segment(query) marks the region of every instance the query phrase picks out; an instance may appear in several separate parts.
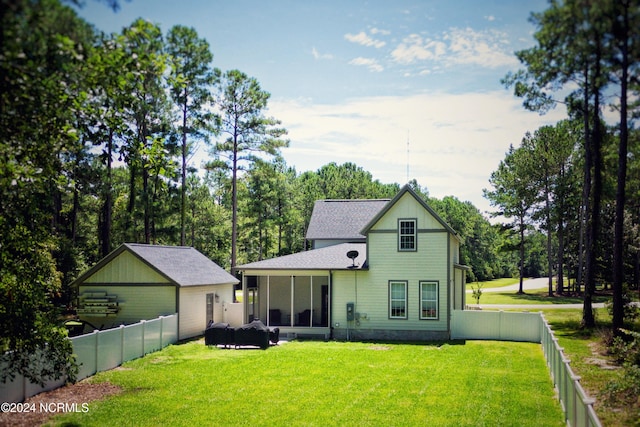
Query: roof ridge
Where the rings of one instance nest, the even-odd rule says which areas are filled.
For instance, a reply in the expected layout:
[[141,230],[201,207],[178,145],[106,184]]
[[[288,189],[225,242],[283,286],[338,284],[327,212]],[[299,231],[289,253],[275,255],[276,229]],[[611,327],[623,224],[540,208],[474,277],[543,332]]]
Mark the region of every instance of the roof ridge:
[[316,201],[321,202],[376,202],[385,201],[389,201],[392,199],[388,199],[384,198],[382,199],[321,199]]
[[175,245],[177,246],[169,245],[158,245],[154,244],[138,243],[124,243],[124,245],[129,246],[147,247],[158,248],[162,248],[183,249],[196,249],[190,246],[185,246]]

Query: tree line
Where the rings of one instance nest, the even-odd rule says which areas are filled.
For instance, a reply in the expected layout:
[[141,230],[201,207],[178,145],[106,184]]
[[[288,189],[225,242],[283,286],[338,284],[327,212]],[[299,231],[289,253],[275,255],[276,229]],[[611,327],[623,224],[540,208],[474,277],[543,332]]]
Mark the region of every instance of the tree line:
[[[0,375],[2,382],[19,372],[35,382],[64,375],[74,378],[70,344],[58,324],[62,310],[74,303],[73,279],[123,242],[193,246],[224,268],[308,249],[305,235],[314,202],[320,199],[392,198],[401,189],[398,184],[383,184],[354,163],[330,163],[315,171],[299,173],[285,162],[280,152],[289,142],[280,121],[267,115],[270,95],[257,80],[238,70],[222,71],[214,67],[210,45],[191,28],[176,25],[164,33],[158,25],[139,19],[118,33],[102,34],[57,0],[1,1],[0,47],[0,319],[0,361],[11,367]],[[459,232],[463,241],[461,262],[473,266],[472,279],[484,280],[513,274],[513,255],[498,251],[500,234],[475,207],[454,197],[430,198],[427,190],[414,181],[410,184]],[[45,347],[48,353],[41,357],[52,362],[45,371],[34,370],[33,355]],[[192,157],[197,149],[209,151],[207,163],[193,166]],[[118,2],[107,0],[108,6],[117,7]]]
[[[515,53],[524,68],[506,75],[502,82],[523,99],[525,108],[543,113],[558,105],[566,107],[569,119],[526,135],[518,147],[512,147],[489,180],[492,188],[485,190],[485,195],[509,222],[507,228],[519,250],[520,270],[524,265],[525,246],[532,229],[536,228],[546,234],[549,295],[553,294],[551,276],[554,271],[558,278],[556,292],[563,293],[569,291],[584,292],[583,325],[590,328],[596,323],[592,302],[597,286],[612,290],[613,330],[623,327],[625,316],[634,310],[629,304],[629,287],[638,288],[640,277],[639,227],[640,183],[638,174],[639,132],[634,126],[640,112],[638,101],[640,57],[640,3],[636,0],[553,0],[545,11],[532,14],[530,20],[536,27],[534,47]],[[607,108],[616,119],[604,120]],[[564,278],[569,278],[572,284],[565,283]]]

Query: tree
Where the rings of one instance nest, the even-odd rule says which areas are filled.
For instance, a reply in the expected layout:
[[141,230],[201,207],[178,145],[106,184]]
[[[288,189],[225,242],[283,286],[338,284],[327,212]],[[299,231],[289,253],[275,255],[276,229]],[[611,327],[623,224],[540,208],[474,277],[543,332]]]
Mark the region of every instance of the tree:
[[60,152],[78,152],[80,142],[78,125],[82,111],[83,88],[82,69],[92,33],[88,25],[79,19],[72,10],[54,1],[33,2],[24,0],[2,5],[0,32],[0,127],[2,131],[0,148],[0,360],[6,368],[0,374],[0,382],[19,374],[36,383],[67,376],[72,381],[74,374],[71,344],[66,338],[66,332],[56,324],[57,310],[53,303],[61,288],[60,276],[52,255],[59,243],[54,218],[57,214],[56,195],[69,182],[62,179],[66,169]]
[[137,178],[141,176],[142,184],[140,196],[143,226],[143,236],[141,240],[148,244],[154,239],[152,227],[154,219],[154,213],[152,196],[153,192],[152,185],[154,177],[150,177],[149,156],[144,156],[144,151],[151,145],[155,138],[160,138],[164,141],[169,129],[169,120],[167,99],[164,77],[167,63],[161,30],[158,26],[139,18],[123,31],[123,46],[126,53],[133,60],[129,63],[128,76],[124,90],[131,95],[131,102],[126,111],[128,123],[134,133],[122,147],[121,151],[130,171],[129,202],[128,206],[130,234],[135,241],[134,220],[137,210],[136,202],[138,197]]
[[[211,98],[210,86],[215,82],[213,70],[210,65],[213,59],[208,42],[198,37],[197,33],[194,29],[178,25],[171,28],[167,38],[167,51],[169,55],[170,70],[169,81],[173,101],[180,113],[181,123],[178,130],[181,141],[181,196],[180,219],[180,244],[185,246],[186,238],[186,209],[187,205],[186,194],[187,163],[188,157],[193,151],[193,140],[207,140],[208,132],[212,129],[213,115],[207,108]],[[190,144],[188,138],[192,139]]]
[[612,325],[615,330],[624,327],[624,305],[623,296],[624,274],[624,232],[627,174],[627,166],[629,133],[628,124],[629,119],[628,108],[628,94],[633,74],[637,76],[637,72],[640,65],[640,35],[635,31],[640,24],[640,8],[637,1],[629,0],[613,1],[607,3],[611,8],[609,17],[612,22],[613,34],[612,41],[613,53],[610,60],[615,71],[613,75],[619,75],[620,93],[620,117],[616,199],[613,271],[613,308]]
[[528,152],[521,148],[515,149],[511,146],[504,160],[500,162],[498,169],[492,173],[489,182],[494,187],[494,191],[484,190],[484,196],[490,201],[491,205],[500,208],[493,216],[502,216],[513,221],[506,226],[505,231],[514,231],[518,234],[519,264],[519,293],[523,293],[523,286],[525,259],[525,239],[528,226],[528,218],[531,209],[536,201],[535,185],[531,181],[530,169],[534,164]]
[[602,191],[602,166],[601,147],[603,136],[601,120],[602,90],[606,83],[603,40],[606,24],[600,3],[594,4],[585,0],[568,0],[563,3],[552,1],[548,9],[540,13],[532,13],[531,20],[538,29],[534,35],[538,46],[515,53],[527,69],[508,75],[503,82],[514,87],[516,95],[525,98],[524,105],[529,109],[543,112],[555,105],[555,101],[550,94],[571,85],[578,88],[567,95],[564,101],[569,107],[569,113],[583,119],[585,162],[583,193],[583,212],[582,223],[584,227],[585,251],[585,294],[583,314],[583,325],[592,328],[595,324],[592,306],[592,299],[595,288],[596,263],[597,257],[595,244],[600,228],[600,214]]
[[231,171],[232,197],[232,236],[231,269],[235,269],[237,256],[238,222],[237,214],[238,210],[237,190],[238,178],[238,172],[247,164],[254,162],[258,155],[278,156],[280,148],[288,146],[288,141],[280,138],[287,133],[284,128],[277,127],[281,124],[278,120],[264,116],[270,94],[262,89],[257,80],[237,70],[232,70],[223,74],[215,96],[215,103],[220,115],[221,120],[219,130],[225,139],[216,143],[213,150],[215,154],[226,157],[226,162],[220,162],[216,165],[226,167]]

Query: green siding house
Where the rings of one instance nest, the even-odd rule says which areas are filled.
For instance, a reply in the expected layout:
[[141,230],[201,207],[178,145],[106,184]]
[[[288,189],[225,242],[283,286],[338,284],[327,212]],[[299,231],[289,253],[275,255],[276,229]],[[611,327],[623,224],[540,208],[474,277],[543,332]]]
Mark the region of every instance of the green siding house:
[[210,319],[216,322],[225,321],[226,306],[234,301],[234,287],[239,281],[201,253],[190,247],[149,245],[126,243],[119,247],[71,283],[78,288],[77,312],[80,318],[100,328],[109,328],[178,313],[178,340],[201,335]]
[[459,237],[409,186],[404,186],[392,200],[325,200],[316,202],[307,234],[313,250],[238,266],[242,276],[246,321],[258,318],[270,326],[278,326],[282,333],[301,335],[322,335],[338,339],[433,340],[450,339],[451,311],[465,308],[465,275],[468,268],[459,262]]

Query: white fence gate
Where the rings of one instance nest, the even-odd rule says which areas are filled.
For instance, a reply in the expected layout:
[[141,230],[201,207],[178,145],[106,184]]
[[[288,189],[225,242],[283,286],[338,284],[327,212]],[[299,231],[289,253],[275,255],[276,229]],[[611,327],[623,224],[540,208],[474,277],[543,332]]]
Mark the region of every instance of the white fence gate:
[[[79,369],[77,380],[83,379],[96,373],[114,368],[127,361],[144,356],[145,354],[159,350],[170,344],[177,342],[178,332],[178,313],[170,316],[162,316],[156,319],[142,321],[138,323],[102,331],[97,330],[90,334],[69,338],[72,342],[73,349]],[[49,381],[42,387],[27,380],[22,376],[18,375],[12,382],[0,383],[0,402],[21,402],[25,399],[42,392],[55,389],[65,384],[66,380]]]

